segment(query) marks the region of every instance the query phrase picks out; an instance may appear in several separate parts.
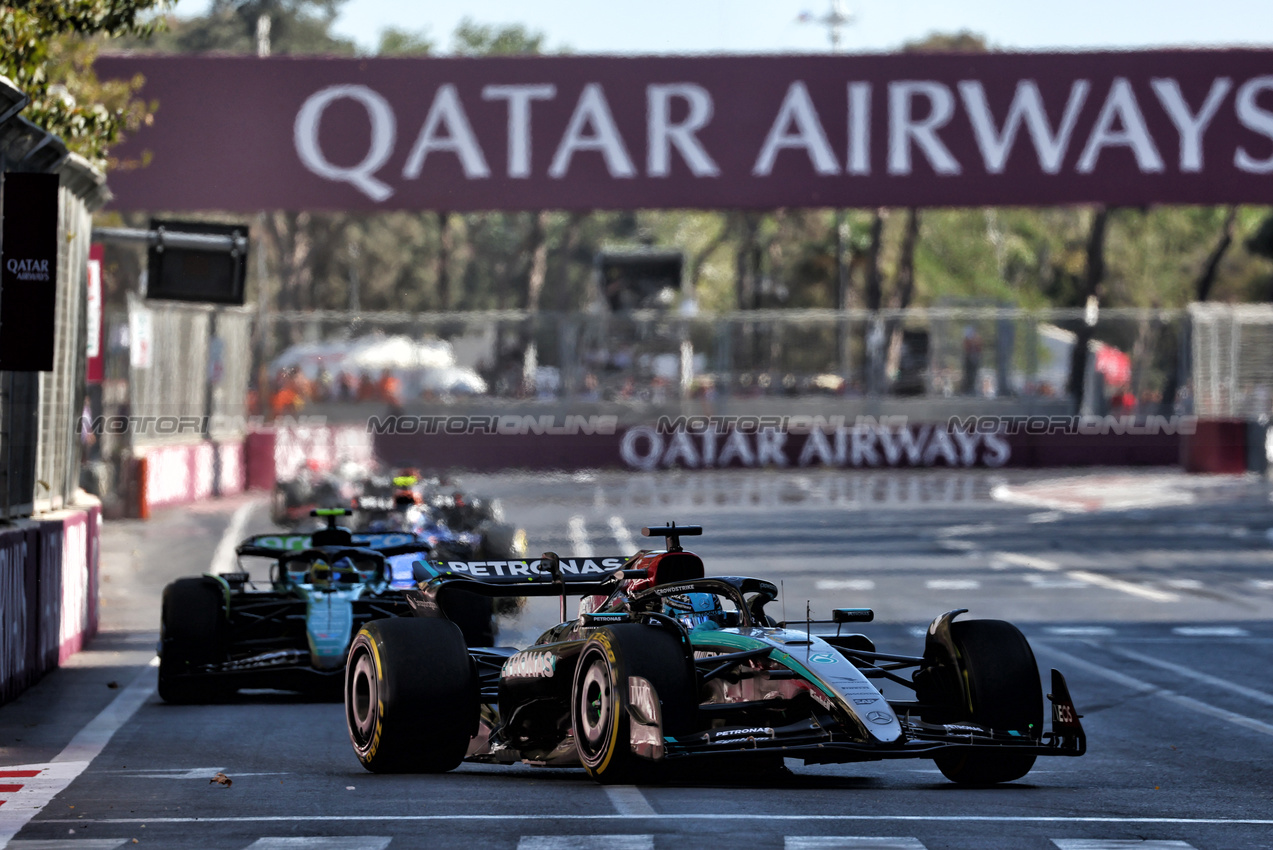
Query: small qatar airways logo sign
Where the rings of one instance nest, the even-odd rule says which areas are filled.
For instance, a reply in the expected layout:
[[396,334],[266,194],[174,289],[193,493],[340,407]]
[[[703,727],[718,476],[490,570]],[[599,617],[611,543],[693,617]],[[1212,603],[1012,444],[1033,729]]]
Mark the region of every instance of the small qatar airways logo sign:
[[9,272],[11,279],[19,281],[27,281],[50,282],[52,278],[48,259],[22,259],[12,258],[5,261],[4,267]]
[[627,468],[641,470],[672,468],[706,469],[732,467],[756,468],[861,467],[1002,467],[1011,460],[1011,448],[1003,434],[927,424],[923,425],[858,425],[824,430],[815,428],[799,434],[767,427],[756,431],[676,430],[669,434],[656,427],[638,426],[625,430],[620,445],[620,457]]
[[166,104],[199,103],[199,109],[169,108],[120,149],[154,152],[152,165],[111,178],[121,207],[218,208],[476,209],[938,205],[1264,201],[1273,171],[1273,50],[1067,54],[649,57],[537,57],[473,59],[257,59],[245,57],[104,57],[97,62],[103,77],[146,76],[146,95]]

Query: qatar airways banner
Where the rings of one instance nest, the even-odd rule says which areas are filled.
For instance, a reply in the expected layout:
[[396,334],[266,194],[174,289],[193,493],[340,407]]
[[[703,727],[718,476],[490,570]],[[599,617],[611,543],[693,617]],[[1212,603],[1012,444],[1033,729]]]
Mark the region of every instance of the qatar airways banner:
[[98,59],[98,75],[108,78],[146,77],[142,96],[160,104],[154,121],[114,152],[124,159],[154,158],[147,167],[111,173],[118,209],[254,211],[268,209],[396,210],[403,209],[774,208],[788,206],[892,206],[1200,203],[1267,202],[1273,189],[1273,50],[1063,54],[811,56],[433,58],[299,58],[120,56]]

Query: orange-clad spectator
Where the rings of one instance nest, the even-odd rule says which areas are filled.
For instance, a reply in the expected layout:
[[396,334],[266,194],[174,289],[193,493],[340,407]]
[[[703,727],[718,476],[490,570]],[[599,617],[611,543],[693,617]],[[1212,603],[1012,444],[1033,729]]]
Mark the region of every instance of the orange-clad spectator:
[[312,400],[313,394],[313,388],[312,384],[302,371],[297,370],[292,375],[292,388],[294,393],[304,402]]
[[377,388],[369,373],[363,373],[360,378],[356,396],[356,400],[360,402],[370,401],[376,398],[377,394]]
[[279,388],[272,397],[271,409],[274,417],[278,417],[287,414],[293,414],[299,411],[303,405],[303,401],[293,388],[289,380],[284,379]]
[[401,385],[399,380],[389,369],[385,369],[382,373],[377,389],[378,398],[388,404],[391,413],[399,414],[403,412],[401,397]]

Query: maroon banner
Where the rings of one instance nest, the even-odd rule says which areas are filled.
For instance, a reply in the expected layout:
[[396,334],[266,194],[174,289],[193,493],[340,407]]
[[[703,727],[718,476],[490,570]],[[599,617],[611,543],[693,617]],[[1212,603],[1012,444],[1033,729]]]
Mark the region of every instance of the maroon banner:
[[116,208],[141,210],[406,209],[775,208],[789,206],[915,206],[1197,203],[1267,203],[1273,184],[1273,50],[1064,54],[652,57],[401,58],[101,57],[96,67],[103,78],[147,77],[142,96],[160,103],[155,120],[114,152],[133,161],[153,152],[149,166],[111,173]]
[[[376,456],[424,466],[435,466],[444,457],[449,468],[468,471],[625,469],[630,470],[756,468],[776,469],[1017,468],[1044,468],[1098,466],[1176,466],[1180,460],[1181,435],[1174,429],[1141,429],[1152,433],[1046,433],[1047,419],[1041,418],[1042,430],[984,433],[937,424],[841,428],[794,433],[779,430],[664,433],[652,426],[636,426],[609,433],[562,435],[507,434],[381,433],[374,436]],[[280,442],[288,441],[288,435],[275,435]]]

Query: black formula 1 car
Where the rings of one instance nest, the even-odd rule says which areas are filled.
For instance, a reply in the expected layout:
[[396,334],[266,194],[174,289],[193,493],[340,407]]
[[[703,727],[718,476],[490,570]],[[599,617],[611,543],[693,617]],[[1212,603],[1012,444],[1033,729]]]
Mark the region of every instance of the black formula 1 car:
[[[870,609],[836,609],[829,621],[775,622],[766,611],[778,589],[765,579],[705,575],[702,559],[680,547],[679,536],[701,534],[700,527],[671,525],[642,532],[666,537],[666,548],[623,558],[559,558],[551,552],[534,561],[416,562],[417,587],[404,593],[417,617],[372,621],[359,630],[350,648],[345,681],[346,718],[354,751],[365,768],[379,772],[438,772],[453,769],[464,760],[582,767],[598,782],[657,780],[666,766],[690,759],[749,760],[772,764],[789,757],[815,764],[902,758],[932,758],[947,777],[959,783],[990,784],[1021,779],[1040,755],[1083,755],[1087,742],[1064,678],[1056,669],[1051,673],[1051,726],[1045,730],[1040,679],[1030,645],[1016,627],[999,620],[956,620],[961,608],[933,620],[921,655],[882,654],[864,634],[841,634],[843,624],[871,621]],[[457,627],[446,620],[447,597],[456,593],[561,597],[561,620],[528,648],[467,648]],[[566,620],[566,595],[582,596],[578,619]],[[837,626],[836,635],[813,635],[812,622]]]
[[[353,635],[370,620],[411,614],[389,562],[397,555],[427,556],[429,543],[409,533],[353,534],[335,522],[350,512],[343,509],[319,509],[311,515],[326,518],[328,527],[309,534],[281,533],[254,535],[237,546],[238,557],[259,557],[271,560],[268,588],[256,588],[247,571],[178,579],[163,590],[158,690],[163,700],[181,703],[210,701],[244,688],[265,688],[339,694],[347,652]],[[489,602],[474,616],[470,596],[457,596],[447,615],[471,631],[490,627]]]

